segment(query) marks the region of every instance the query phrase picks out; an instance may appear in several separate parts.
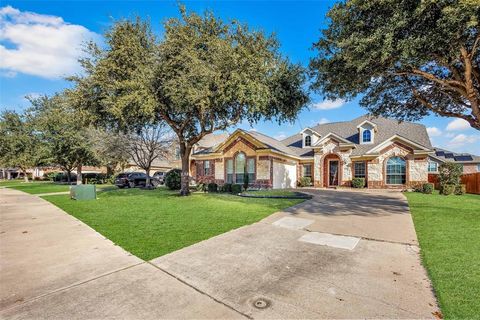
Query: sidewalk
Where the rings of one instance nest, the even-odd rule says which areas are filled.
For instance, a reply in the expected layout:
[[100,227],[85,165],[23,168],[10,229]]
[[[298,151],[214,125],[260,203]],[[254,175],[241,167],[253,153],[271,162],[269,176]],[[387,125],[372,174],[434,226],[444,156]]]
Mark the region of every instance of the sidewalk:
[[38,319],[53,318],[68,319],[95,318],[204,318],[238,318],[242,315],[166,273],[157,267],[128,253],[83,223],[37,196],[2,187],[0,191],[0,279],[1,283],[0,300],[0,319],[18,319],[33,318]]

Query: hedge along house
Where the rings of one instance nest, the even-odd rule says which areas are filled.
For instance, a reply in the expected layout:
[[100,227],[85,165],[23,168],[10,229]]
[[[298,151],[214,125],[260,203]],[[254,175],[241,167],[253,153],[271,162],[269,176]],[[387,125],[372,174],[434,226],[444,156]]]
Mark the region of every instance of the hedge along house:
[[256,187],[277,188],[294,188],[300,177],[310,177],[315,187],[351,186],[352,178],[365,178],[367,188],[407,188],[426,183],[428,179],[428,157],[433,151],[426,129],[423,125],[382,118],[373,118],[363,116],[350,121],[322,124],[306,129],[281,141],[254,131],[237,130],[217,145],[197,151],[192,154],[191,173],[197,183],[214,182],[218,184],[231,183],[243,184],[246,178],[249,184]]

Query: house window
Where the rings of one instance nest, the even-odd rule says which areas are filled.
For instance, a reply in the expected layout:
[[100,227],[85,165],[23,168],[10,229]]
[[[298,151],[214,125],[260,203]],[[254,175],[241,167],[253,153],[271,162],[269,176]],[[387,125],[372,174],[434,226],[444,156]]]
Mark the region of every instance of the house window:
[[370,142],[371,142],[371,131],[369,129],[365,129],[362,134],[362,139],[363,143]]
[[477,164],[477,171],[480,172],[480,164]]
[[366,164],[363,160],[362,162],[354,162],[354,178],[366,178]]
[[399,157],[393,157],[389,159],[388,159],[386,167],[386,183],[389,184],[396,185],[405,184],[406,180],[406,164],[405,160]]
[[233,159],[228,159],[226,162],[226,173],[227,183],[233,183],[233,176],[234,172]]
[[311,140],[311,136],[306,136],[305,139],[305,146],[311,146],[311,142],[312,142]]
[[438,164],[435,162],[428,162],[428,172],[437,172],[438,170]]
[[244,183],[244,178],[246,162],[246,157],[244,153],[241,152],[236,156],[235,161],[235,183],[240,184]]
[[304,164],[303,167],[303,177],[310,177],[311,179],[312,175],[312,165],[310,164]]
[[249,183],[253,183],[255,179],[255,160],[254,158],[250,158],[248,159],[247,160],[247,167],[248,179]]
[[204,163],[204,175],[210,175],[211,173],[210,162],[209,160],[205,160]]

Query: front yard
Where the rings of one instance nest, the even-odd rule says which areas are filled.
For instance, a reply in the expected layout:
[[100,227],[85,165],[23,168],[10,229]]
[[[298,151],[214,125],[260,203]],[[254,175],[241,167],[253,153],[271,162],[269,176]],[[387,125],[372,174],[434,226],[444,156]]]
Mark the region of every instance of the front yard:
[[[31,181],[27,183],[23,182],[23,180],[11,180],[7,181],[0,181],[0,187],[5,187],[25,192],[31,194],[42,194],[46,193],[67,192],[70,190],[70,185],[63,184],[59,184],[48,181]],[[97,191],[100,191],[104,189],[113,188],[113,186],[108,184],[102,185],[97,185]]]
[[422,259],[425,266],[433,283],[439,303],[445,318],[472,319],[480,316],[480,195],[444,196],[438,194],[430,195],[418,193],[406,193],[409,203],[421,248]]
[[94,201],[72,201],[65,195],[45,196],[44,198],[90,226],[126,250],[145,260],[149,260],[193,244],[236,228],[259,221],[270,214],[303,201],[303,200],[269,199],[261,199],[243,198],[227,194],[211,194],[195,193],[188,197],[178,197],[177,192],[173,192],[163,189],[149,191],[133,189],[106,191],[98,195],[98,199]]

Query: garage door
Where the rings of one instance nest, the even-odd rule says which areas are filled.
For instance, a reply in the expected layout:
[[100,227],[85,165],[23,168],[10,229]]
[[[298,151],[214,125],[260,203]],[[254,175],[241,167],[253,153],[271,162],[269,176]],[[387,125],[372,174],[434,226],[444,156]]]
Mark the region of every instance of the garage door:
[[295,188],[297,179],[296,176],[297,172],[295,164],[287,164],[275,162],[273,164],[273,188],[277,189],[286,188]]

